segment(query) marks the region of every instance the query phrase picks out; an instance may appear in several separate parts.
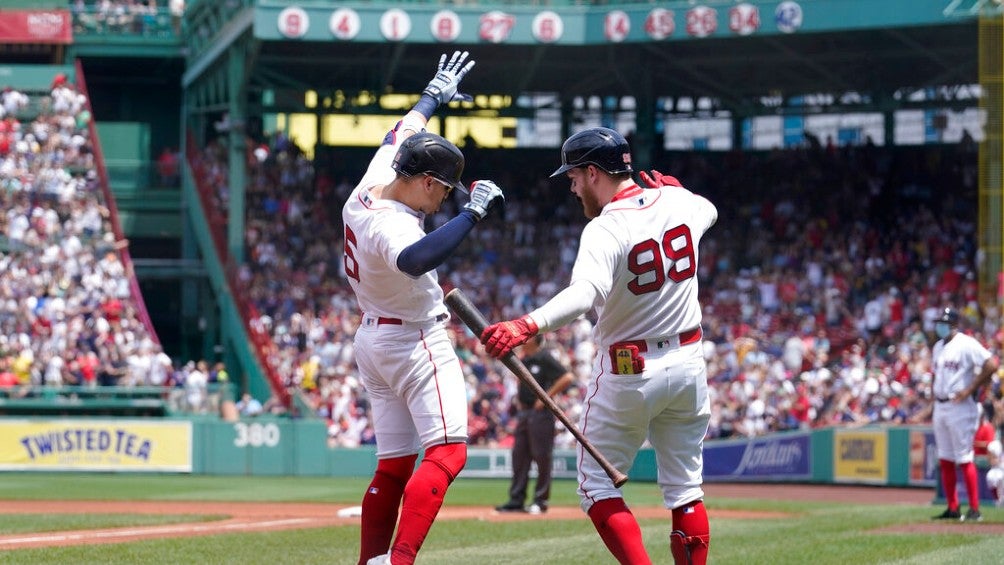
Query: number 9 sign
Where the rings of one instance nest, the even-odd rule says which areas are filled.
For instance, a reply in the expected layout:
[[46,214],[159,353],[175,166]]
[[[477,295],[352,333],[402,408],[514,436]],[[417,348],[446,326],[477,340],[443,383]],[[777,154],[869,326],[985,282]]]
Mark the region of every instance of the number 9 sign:
[[309,28],[309,17],[303,9],[296,7],[287,7],[279,13],[277,23],[280,33],[284,36],[291,39],[298,39],[303,37],[307,32]]

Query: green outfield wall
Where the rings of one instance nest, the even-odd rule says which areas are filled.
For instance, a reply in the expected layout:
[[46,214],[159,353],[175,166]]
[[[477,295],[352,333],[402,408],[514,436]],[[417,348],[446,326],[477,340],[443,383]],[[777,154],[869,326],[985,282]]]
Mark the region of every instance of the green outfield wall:
[[[215,418],[58,418],[0,418],[0,470],[37,471],[65,470],[72,471],[177,472],[217,475],[369,476],[376,467],[375,447],[344,448],[327,446],[327,425],[322,421],[264,417],[228,422]],[[931,427],[880,427],[876,426],[788,432],[748,439],[715,440],[704,443],[705,479],[709,482],[781,482],[862,484],[928,487],[937,487],[938,467]],[[472,447],[463,476],[508,478],[512,474],[510,450]],[[657,482],[656,453],[649,447],[642,448],[628,474],[632,481]],[[576,468],[575,450],[560,449],[555,452],[553,471],[556,478],[575,478]]]

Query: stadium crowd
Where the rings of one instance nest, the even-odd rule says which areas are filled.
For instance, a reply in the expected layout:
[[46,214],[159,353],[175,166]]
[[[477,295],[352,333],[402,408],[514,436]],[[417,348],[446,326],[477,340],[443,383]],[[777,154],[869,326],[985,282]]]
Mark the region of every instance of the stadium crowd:
[[180,35],[185,8],[185,0],[70,0],[70,7],[74,32],[80,34],[129,34],[149,36]]
[[227,379],[222,365],[210,369],[206,361],[193,361],[177,367],[163,351],[155,334],[144,324],[130,286],[131,273],[121,253],[128,243],[117,239],[99,182],[89,128],[90,115],[86,98],[64,75],[57,75],[48,92],[30,94],[8,87],[0,95],[0,203],[5,211],[0,217],[0,387],[5,396],[21,397],[37,394],[38,387],[163,386],[178,390],[171,398],[177,409],[199,412],[212,411],[207,384]]
[[[930,392],[929,361],[934,317],[944,305],[958,306],[967,320],[966,328],[998,354],[1001,346],[1000,312],[982,310],[976,297],[975,148],[969,144],[933,147],[833,146],[810,141],[802,148],[766,152],[660,154],[659,165],[717,203],[721,217],[701,248],[705,343],[714,406],[710,437],[753,436],[773,431],[821,426],[905,421],[926,405]],[[60,76],[46,94],[34,98],[9,87],[0,94],[0,181],[4,206],[0,285],[0,386],[26,391],[33,385],[129,386],[164,385],[184,391],[182,405],[205,411],[205,386],[226,380],[226,369],[201,361],[173,363],[142,322],[130,293],[129,274],[98,184],[84,96]],[[268,144],[249,143],[245,260],[235,278],[256,313],[254,322],[273,338],[268,357],[289,388],[303,394],[316,414],[328,420],[331,445],[350,446],[373,442],[366,395],[356,375],[351,340],[361,314],[342,275],[340,210],[361,171],[352,170],[354,159],[311,161],[289,138],[279,135]],[[515,154],[468,147],[468,177],[494,176],[510,194],[505,211],[488,222],[439,273],[444,288],[462,287],[491,319],[510,319],[546,301],[567,282],[584,218],[562,181],[547,180],[552,152],[526,153],[516,171],[507,163]],[[468,377],[472,444],[507,445],[515,380],[485,352],[464,325],[454,320],[451,329]],[[549,346],[580,379],[559,401],[573,420],[578,414],[594,351],[588,317],[547,337]],[[226,150],[218,138],[200,152],[214,204],[223,211],[228,205]],[[434,227],[451,217],[462,203],[459,194],[428,222]],[[245,416],[263,412],[247,399]],[[560,428],[559,445],[571,445],[572,438]]]
[[[967,320],[966,327],[997,353],[1001,344],[1000,312],[981,310],[976,296],[975,201],[975,149],[973,145],[885,148],[870,143],[839,148],[810,139],[801,148],[751,153],[659,155],[659,168],[679,177],[687,187],[716,201],[721,217],[702,245],[701,277],[704,307],[705,353],[709,363],[713,412],[709,437],[753,436],[773,431],[832,425],[904,422],[928,404],[933,318],[946,304],[960,308]],[[355,373],[351,339],[360,314],[341,272],[341,207],[361,172],[351,169],[352,159],[313,162],[281,134],[269,144],[249,143],[245,263],[239,266],[239,282],[275,345],[269,356],[290,389],[304,394],[318,415],[328,419],[331,445],[352,446],[373,441],[365,393]],[[567,283],[584,219],[562,180],[548,181],[548,156],[521,159],[521,168],[511,168],[512,152],[490,152],[471,147],[465,177],[496,177],[509,194],[504,214],[490,221],[439,273],[443,288],[462,287],[490,319],[510,319],[542,303]],[[471,444],[507,446],[515,381],[499,363],[486,356],[476,338],[456,319],[451,326],[469,382]],[[573,420],[578,415],[594,349],[590,340],[591,320],[584,318],[549,337],[549,346],[580,379],[559,401]],[[226,148],[216,139],[205,147],[200,158],[210,165],[212,198],[224,211],[228,204]],[[461,201],[453,200],[427,222],[434,228],[454,215]],[[570,446],[572,437],[559,428],[559,445]]]

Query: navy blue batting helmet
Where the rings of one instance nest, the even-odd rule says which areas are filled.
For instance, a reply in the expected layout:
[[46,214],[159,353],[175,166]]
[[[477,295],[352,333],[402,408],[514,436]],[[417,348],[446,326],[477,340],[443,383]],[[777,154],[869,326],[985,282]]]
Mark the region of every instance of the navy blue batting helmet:
[[632,172],[630,148],[626,140],[621,134],[614,130],[602,127],[596,127],[581,131],[571,136],[563,143],[561,151],[562,159],[562,165],[549,176],[553,177],[558,176],[573,168],[592,164],[611,174]]
[[461,177],[465,164],[465,159],[461,151],[450,141],[438,135],[428,132],[421,132],[413,135],[401,143],[392,163],[392,168],[400,174],[406,177],[410,177],[417,174],[427,174],[445,183],[466,193],[468,189],[461,183]]

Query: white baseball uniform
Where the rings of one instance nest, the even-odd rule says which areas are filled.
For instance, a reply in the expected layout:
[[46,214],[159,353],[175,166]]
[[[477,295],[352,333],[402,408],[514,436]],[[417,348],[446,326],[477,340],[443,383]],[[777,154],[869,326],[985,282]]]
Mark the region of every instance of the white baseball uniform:
[[974,398],[967,398],[959,402],[952,402],[951,397],[971,385],[987,360],[991,358],[991,353],[974,338],[959,331],[946,343],[943,338],[935,344],[932,351],[932,363],[934,378],[932,389],[935,399],[933,414],[933,425],[938,458],[961,463],[973,462],[973,443],[979,420],[978,404]]
[[398,255],[407,247],[424,237],[424,214],[397,201],[374,198],[371,189],[390,183],[397,175],[390,165],[404,136],[397,136],[396,142],[379,147],[362,179],[350,195],[343,209],[345,232],[344,262],[345,272],[363,313],[360,326],[354,339],[356,360],[371,403],[378,458],[395,457],[417,453],[419,448],[446,443],[467,442],[467,410],[465,385],[461,367],[446,329],[448,313],[435,269],[413,278],[397,268]]
[[[702,235],[717,221],[717,209],[710,201],[683,188],[643,189],[635,185],[618,193],[584,229],[570,284],[586,281],[598,291],[595,306],[599,317],[593,334],[598,347],[581,422],[582,432],[617,468],[629,469],[640,447],[647,438],[656,452],[659,482],[666,507],[672,509],[703,497],[703,441],[710,417],[706,366],[701,345],[701,309],[698,299],[698,248]],[[605,472],[580,446],[578,477],[583,510],[588,511],[595,501],[622,496]],[[615,374],[609,347],[620,342],[632,342],[642,350],[645,366],[641,374]]]
[[986,483],[988,487],[995,496],[995,506],[1000,507],[1004,504],[1004,459],[1002,459],[1002,444],[1000,440],[995,439],[989,443],[987,449],[992,465],[987,471],[986,476]]

